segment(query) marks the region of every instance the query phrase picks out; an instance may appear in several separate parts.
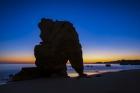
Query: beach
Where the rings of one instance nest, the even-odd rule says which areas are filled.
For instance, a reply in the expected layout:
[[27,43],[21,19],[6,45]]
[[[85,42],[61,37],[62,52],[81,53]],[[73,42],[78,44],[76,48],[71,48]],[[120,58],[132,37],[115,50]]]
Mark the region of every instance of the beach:
[[0,93],[140,93],[140,69],[137,69],[133,70],[127,70],[116,72],[110,72],[99,75],[94,75],[90,78],[43,78],[31,80],[20,81],[14,82],[10,82],[4,85],[1,85],[0,88]]

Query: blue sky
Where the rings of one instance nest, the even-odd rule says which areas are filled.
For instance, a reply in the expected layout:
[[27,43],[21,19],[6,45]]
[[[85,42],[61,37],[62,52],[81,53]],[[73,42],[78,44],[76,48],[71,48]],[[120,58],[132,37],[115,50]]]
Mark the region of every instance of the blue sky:
[[0,58],[7,58],[14,57],[12,58],[25,57],[33,57],[33,50],[34,46],[40,42],[39,34],[39,30],[37,26],[38,23],[42,17],[51,18],[59,20],[67,20],[73,23],[79,35],[83,48],[84,58],[88,60],[93,61],[107,59],[115,59],[136,58],[140,57],[140,0],[1,0],[0,3],[0,41]]

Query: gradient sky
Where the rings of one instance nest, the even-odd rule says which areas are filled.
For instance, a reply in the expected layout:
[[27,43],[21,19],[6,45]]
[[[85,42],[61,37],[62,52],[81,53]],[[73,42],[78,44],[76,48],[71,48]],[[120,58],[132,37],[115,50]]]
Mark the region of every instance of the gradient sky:
[[83,53],[84,61],[88,62],[105,61],[123,59],[140,59],[140,0],[0,0],[0,61],[33,61],[34,57],[33,52],[34,46],[40,42],[39,34],[39,30],[37,26],[38,23],[42,17],[51,18],[61,20],[67,20],[73,23],[76,29],[79,34],[80,40],[83,47]]

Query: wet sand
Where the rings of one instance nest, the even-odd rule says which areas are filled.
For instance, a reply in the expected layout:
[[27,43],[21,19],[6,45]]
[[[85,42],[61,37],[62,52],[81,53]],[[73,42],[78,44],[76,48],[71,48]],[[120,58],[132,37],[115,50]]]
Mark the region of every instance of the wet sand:
[[19,81],[15,82],[11,82],[7,84],[3,85],[0,86],[0,93],[140,93],[140,70],[128,70],[124,71],[116,72],[105,73],[100,76],[92,76],[92,78],[79,78],[81,79],[73,78],[68,79],[60,78],[51,78],[49,79],[43,78],[31,80]]

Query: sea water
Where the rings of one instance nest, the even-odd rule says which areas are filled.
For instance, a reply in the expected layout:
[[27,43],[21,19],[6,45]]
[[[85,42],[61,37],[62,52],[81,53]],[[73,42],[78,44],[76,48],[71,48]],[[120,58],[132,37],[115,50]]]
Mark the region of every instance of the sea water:
[[[107,72],[111,72],[123,70],[138,69],[140,69],[140,65],[125,65],[115,64],[111,64],[111,66],[106,66],[106,64],[85,64],[84,67],[84,72],[88,74],[88,75],[93,74],[97,74]],[[35,67],[35,65],[33,64],[0,64],[0,85],[5,84],[6,84],[6,83],[9,79],[9,77],[17,73],[24,67]],[[77,74],[73,68],[72,68],[70,64],[67,64],[67,69],[68,75],[72,77],[77,76]]]

